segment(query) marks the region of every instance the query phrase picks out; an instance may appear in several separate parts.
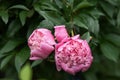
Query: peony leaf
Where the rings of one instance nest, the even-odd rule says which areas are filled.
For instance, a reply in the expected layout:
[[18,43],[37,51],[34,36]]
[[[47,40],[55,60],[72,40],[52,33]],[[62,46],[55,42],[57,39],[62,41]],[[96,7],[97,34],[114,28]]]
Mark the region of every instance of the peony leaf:
[[81,38],[85,40],[87,40],[88,44],[89,43],[91,36],[90,38],[90,34],[91,33],[87,32],[83,34]]
[[31,66],[31,67],[35,67],[36,66],[42,62],[42,60],[37,60],[33,62]]
[[0,15],[5,24],[9,23],[8,22],[9,16],[8,11],[2,11],[1,10]]
[[26,11],[30,10],[25,6],[20,4],[18,5],[14,5],[9,8],[10,9],[19,9],[28,10]]
[[8,29],[6,34],[9,38],[10,37],[14,36],[17,31],[21,28],[21,24],[20,24],[19,20],[15,19],[17,20],[14,20],[9,24]]
[[22,11],[19,13],[19,17],[22,24],[24,26],[27,16],[28,12],[26,11]]
[[18,45],[22,43],[22,39],[21,41],[18,41],[18,39],[16,40],[9,40],[3,47],[0,51],[0,55],[1,54],[11,51],[17,47]]
[[28,47],[24,47],[17,55],[16,53],[15,62],[15,66],[18,72],[19,72],[22,66],[26,61],[29,57],[29,55],[30,51],[29,51]]
[[13,56],[14,55],[10,55],[6,57],[2,60],[0,67],[0,69],[4,68],[6,65],[10,60]]
[[113,45],[109,43],[102,43],[100,46],[101,50],[105,57],[116,62],[117,62],[118,59],[120,54],[118,53],[120,53],[119,49],[116,49],[118,48]]
[[75,12],[83,8],[85,8],[93,6],[93,5],[85,0],[84,1],[78,4],[73,10],[73,12]]
[[109,34],[104,36],[105,38],[106,39],[116,45],[120,47],[120,35],[114,34]]

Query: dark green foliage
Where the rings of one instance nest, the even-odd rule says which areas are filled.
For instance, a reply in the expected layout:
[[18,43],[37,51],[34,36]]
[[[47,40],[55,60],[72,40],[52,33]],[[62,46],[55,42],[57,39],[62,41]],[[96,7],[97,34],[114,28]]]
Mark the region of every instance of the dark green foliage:
[[67,28],[70,35],[73,35],[72,31],[73,29],[74,34],[80,34],[82,39],[86,39],[89,43],[92,50],[92,52],[94,59],[92,64],[89,70],[86,72],[81,73],[81,72],[77,74],[78,78],[82,78],[79,80],[120,80],[120,0],[0,0],[0,80],[16,80],[20,78],[22,79],[24,75],[22,74],[28,74],[25,78],[29,80],[31,75],[33,79],[34,80],[74,80],[73,76],[68,74],[63,71],[59,72],[56,69],[54,59],[54,53],[53,53],[45,60],[31,61],[29,60],[30,52],[30,51],[27,45],[27,39],[34,29],[43,27],[52,30],[53,33],[54,31],[53,27],[56,25],[66,25],[66,29]]

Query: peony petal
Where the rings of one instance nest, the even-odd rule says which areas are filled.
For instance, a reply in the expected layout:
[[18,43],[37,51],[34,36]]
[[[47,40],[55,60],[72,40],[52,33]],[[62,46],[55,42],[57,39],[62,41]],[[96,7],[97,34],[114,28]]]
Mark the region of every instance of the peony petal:
[[42,59],[41,54],[41,53],[40,49],[33,49],[35,50],[31,50],[31,53],[30,60],[37,60]]
[[40,49],[31,50],[31,55],[30,60],[34,60],[43,59],[47,58],[49,55],[54,49],[54,47],[45,43],[42,42],[40,45]]
[[31,53],[30,60],[34,60],[43,59],[47,58],[49,55],[54,49],[53,45],[55,45],[56,44],[54,39],[53,35],[52,35],[50,30],[43,28],[39,29],[37,29],[33,31],[33,32],[30,36],[28,40],[28,45],[31,50]]
[[43,53],[42,57],[46,57],[44,58],[48,57],[48,56],[54,49],[54,47],[46,43],[42,42],[41,43],[40,47],[41,45],[40,49],[41,47],[41,52]]
[[57,60],[56,62],[56,66],[58,71],[61,71],[61,67],[58,62]]
[[57,49],[62,45],[69,41],[70,40],[69,36],[67,39],[67,37],[65,38],[59,43],[55,45],[55,49]]
[[69,36],[66,29],[64,25],[59,25],[61,26],[57,26],[53,27],[55,28],[55,36],[58,42],[60,42],[65,38]]
[[71,68],[68,68],[68,66],[66,64],[62,63],[61,66],[63,69],[65,71],[73,75],[75,75],[75,70]]
[[80,35],[76,35],[72,37],[71,38],[75,40],[76,39],[80,39]]
[[65,37],[62,41],[55,45],[55,59],[58,72],[59,71],[62,69],[67,72],[73,75],[74,75],[78,72],[80,71],[84,72],[84,71],[88,70],[88,69],[91,65],[93,59],[90,48],[86,40],[83,40],[79,38],[79,35],[76,35],[76,36],[69,38],[71,37],[66,38]]
[[89,53],[87,53],[91,55],[92,54],[89,46],[87,41],[85,40],[83,40],[83,44],[85,48],[86,46],[86,48]]
[[43,28],[42,28],[38,30],[44,34],[43,40],[44,38],[44,42],[45,40],[48,44],[52,45],[55,45],[56,43],[52,34],[50,30]]
[[30,57],[30,60],[41,60],[42,58],[36,56],[34,57]]
[[41,29],[36,29],[39,31],[43,33],[44,34],[48,34],[52,32],[50,30],[43,28],[39,28]]
[[56,43],[52,34],[50,33],[51,34],[46,34],[44,37],[44,41],[50,45],[55,45]]

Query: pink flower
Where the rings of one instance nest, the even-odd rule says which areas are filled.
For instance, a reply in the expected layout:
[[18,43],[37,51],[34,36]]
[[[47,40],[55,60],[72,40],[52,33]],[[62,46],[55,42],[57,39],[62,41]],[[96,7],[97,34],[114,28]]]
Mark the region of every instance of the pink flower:
[[61,26],[57,26],[53,27],[55,28],[55,35],[58,42],[60,42],[65,38],[69,36],[67,32],[67,30],[66,30],[64,25],[59,25]]
[[55,45],[55,43],[53,35],[52,35],[50,30],[42,28],[43,29],[38,29],[34,30],[32,34],[30,36],[28,40],[28,45],[31,50],[31,53],[30,60],[34,60],[43,59],[47,58],[48,56],[54,49],[53,45]]
[[[73,37],[68,37],[61,40],[61,42],[55,45],[55,59],[58,72],[59,71],[62,69],[67,72],[73,75],[74,75],[78,72],[80,71],[84,72],[85,71],[89,68],[91,64],[93,59],[90,48],[86,40],[81,40],[79,37],[79,35],[77,35]],[[58,32],[54,31],[57,33],[59,33],[59,30]]]

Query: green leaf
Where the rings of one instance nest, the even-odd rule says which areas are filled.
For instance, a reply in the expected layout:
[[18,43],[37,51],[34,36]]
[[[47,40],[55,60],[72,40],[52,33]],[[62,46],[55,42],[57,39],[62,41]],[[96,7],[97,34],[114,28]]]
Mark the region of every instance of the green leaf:
[[43,1],[45,0],[41,1],[35,4],[34,5],[35,10],[40,9],[42,11],[54,11],[60,13],[60,11],[58,7],[50,1],[49,0]]
[[19,13],[19,17],[22,24],[24,26],[27,16],[28,12],[26,11],[22,11]]
[[34,6],[35,12],[36,10],[39,14],[39,11],[41,11],[39,4],[35,4]]
[[73,12],[75,12],[81,9],[93,6],[93,5],[85,0],[84,1],[78,4],[73,10]]
[[92,72],[93,73],[89,72],[88,73],[84,73],[86,74],[84,75],[86,80],[98,80],[96,75]]
[[26,6],[22,5],[14,5],[9,8],[10,9],[21,9],[29,11],[27,10],[29,10]]
[[[56,7],[50,2],[45,2],[43,3],[42,4],[42,9],[44,10],[48,10],[55,11],[59,13],[60,13],[59,9],[56,8],[58,7]],[[40,7],[41,7],[41,6],[40,5]]]
[[104,13],[103,13],[100,11],[96,9],[91,10],[89,11],[90,10],[86,11],[86,12],[91,15],[91,16],[95,18],[99,18],[101,16],[105,16]]
[[34,19],[32,19],[29,23],[29,27],[27,33],[27,34],[26,38],[27,36],[27,40],[33,31],[34,30],[37,28],[40,22],[40,19],[38,18]]
[[87,32],[83,34],[81,38],[85,40],[89,43],[90,39],[91,39],[90,34],[91,33]]
[[21,42],[19,39],[19,42],[17,38],[16,40],[9,40],[3,47],[0,51],[0,55],[7,52],[11,51],[17,47],[18,45],[22,43],[22,39]]
[[117,25],[120,29],[120,9],[117,16]]
[[32,33],[35,28],[32,26],[30,26],[27,32],[27,40]]
[[21,68],[26,61],[29,57],[30,52],[28,47],[24,47],[17,55],[16,53],[15,62],[15,66],[18,72],[19,72]]
[[5,23],[6,25],[8,23],[9,15],[8,16],[8,11],[2,11],[1,10],[0,15],[2,19]]
[[24,65],[21,70],[19,74],[19,76],[20,80],[32,80],[32,70],[30,66],[31,65],[27,63],[27,64]]
[[79,25],[77,26],[82,27],[89,30],[89,32],[91,32],[95,34],[97,36],[98,36],[99,30],[99,26],[98,19],[96,17],[92,17],[87,14],[83,14],[81,13],[80,15],[75,17],[74,20],[74,24]]
[[65,23],[65,22],[64,18],[57,13],[56,12],[48,11],[39,11],[39,14],[43,16],[46,20],[53,21],[51,22],[57,25],[60,25]]
[[43,27],[48,29],[52,29],[54,25],[51,21],[47,20],[43,20],[43,22],[42,20],[38,26],[38,28],[39,28]]
[[120,35],[114,34],[109,34],[104,36],[105,38],[106,39],[116,45],[120,47]]
[[100,2],[100,4],[103,9],[107,15],[111,18],[113,17],[114,11],[115,10],[114,6],[113,6],[110,4],[106,2]]
[[14,20],[9,24],[8,29],[6,35],[9,37],[11,37],[15,35],[17,31],[21,28],[20,22],[18,20]]
[[7,65],[5,64],[9,64],[8,63],[12,57],[14,55],[10,55],[6,57],[2,60],[0,67],[1,69],[5,67]]
[[33,16],[35,11],[33,9],[28,11],[27,12],[27,17],[30,18]]
[[118,2],[117,4],[118,0],[106,0],[106,1],[115,6],[117,6]]
[[99,30],[99,23],[97,19],[91,19],[93,18],[87,20],[91,20],[89,21],[88,22],[88,26],[90,27],[88,27],[91,32],[92,32],[97,36],[98,36]]
[[80,17],[76,16],[74,19],[74,21],[73,21],[75,25],[76,25],[83,28],[88,29],[87,25],[86,25]]
[[8,55],[9,54],[1,54],[0,52],[0,59]]
[[120,53],[119,49],[116,49],[118,48],[113,45],[109,43],[102,43],[100,46],[101,50],[105,57],[116,62],[118,61],[119,57],[119,53]]
[[37,60],[33,62],[31,66],[31,67],[35,67],[36,66],[42,62],[42,60]]
[[64,19],[59,13],[51,11],[42,11],[38,4],[34,5],[35,12],[36,11],[47,20],[50,21],[56,25],[60,25],[65,23],[65,20]]
[[63,3],[59,0],[55,0],[56,4],[59,8],[62,8],[63,7]]

